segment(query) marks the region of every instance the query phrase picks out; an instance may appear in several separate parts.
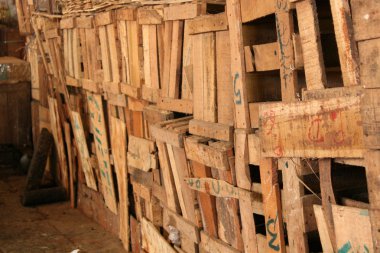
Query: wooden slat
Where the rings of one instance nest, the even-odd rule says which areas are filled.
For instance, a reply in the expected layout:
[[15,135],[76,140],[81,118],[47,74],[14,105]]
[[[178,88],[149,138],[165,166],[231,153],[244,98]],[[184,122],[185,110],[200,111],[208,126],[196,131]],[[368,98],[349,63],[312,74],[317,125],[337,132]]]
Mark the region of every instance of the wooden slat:
[[380,72],[378,66],[380,66],[380,58],[377,54],[380,49],[380,38],[364,41],[358,43],[359,50],[360,56],[360,72],[361,84],[366,88],[380,88],[379,79],[380,81]]
[[260,174],[262,190],[265,220],[265,225],[267,233],[267,241],[266,252],[286,252],[282,217],[282,211],[279,184],[278,185],[277,166],[273,163],[275,162],[273,158],[261,158],[260,167]]
[[146,139],[137,137],[130,135],[128,145],[128,165],[141,170],[147,172],[152,169],[157,169],[157,159],[155,153],[155,147],[154,142]]
[[190,160],[196,161],[205,165],[209,167],[216,168],[222,170],[229,170],[229,164],[227,156],[227,151],[220,149],[200,143],[199,144],[200,139],[195,136],[191,137],[185,138],[185,147],[187,158]]
[[90,164],[90,159],[88,149],[84,132],[83,127],[82,121],[79,113],[72,111],[71,111],[73,123],[73,130],[76,142],[76,144],[81,163],[81,166],[83,171],[85,175],[86,185],[92,189],[97,191],[97,187],[94,174]]
[[342,74],[344,86],[352,86],[360,84],[359,69],[359,59],[358,50],[356,44],[354,40],[354,34],[350,6],[348,2],[343,0],[332,0],[330,2],[332,15],[333,17],[335,34],[337,42],[341,69],[342,69]]
[[273,70],[280,69],[280,62],[278,58],[279,53],[278,50],[278,42],[273,42],[275,43],[271,43],[259,45],[254,45],[252,46],[254,55],[254,66],[256,71],[268,71]]
[[211,253],[238,253],[239,251],[230,246],[226,243],[214,238],[206,233],[202,231],[201,234],[201,246],[206,252]]
[[127,145],[126,142],[127,141],[126,124],[121,120],[111,116],[111,148],[112,148],[114,164],[116,173],[118,186],[119,206],[120,223],[119,232],[119,236],[126,250],[130,249],[129,248],[129,209],[128,186],[127,159],[126,154]]
[[196,3],[188,3],[190,4],[171,5],[173,6],[165,7],[164,10],[164,20],[182,20],[195,18],[200,12],[200,7],[201,6]]
[[[200,204],[200,209],[202,214],[203,228],[210,236],[216,237],[218,229],[217,226],[217,221],[215,201],[215,197],[211,196],[208,194],[200,192],[197,192],[198,200],[199,206]],[[193,172],[194,177],[211,177],[211,170],[207,167],[202,164],[195,161],[191,161]]]
[[192,134],[200,136],[205,137],[211,138],[223,141],[227,141],[232,142],[234,137],[233,132],[233,127],[229,125],[226,125],[218,123],[211,123],[194,119],[189,121],[189,132]]
[[359,41],[371,39],[380,37],[380,32],[378,28],[378,24],[380,20],[380,3],[375,0],[352,0],[350,2],[351,6],[355,40]]
[[321,44],[319,27],[318,22],[317,12],[315,0],[304,0],[297,3],[296,5],[298,20],[299,29],[301,40],[303,54],[306,83],[308,89],[321,89],[326,86],[326,76]]
[[153,253],[160,253],[164,252],[171,253],[178,253],[170,245],[155,227],[152,223],[147,220],[148,219],[143,218],[141,222],[141,224],[142,248],[148,252]]
[[112,174],[109,154],[109,148],[106,131],[105,120],[104,116],[102,99],[100,95],[90,94],[92,93],[87,93],[87,98],[93,130],[96,147],[96,154],[98,161],[104,196],[107,207],[116,215],[117,211],[116,199]]
[[276,2],[275,0],[264,1],[256,0],[242,0],[241,3],[241,12],[242,20],[243,22],[247,22],[253,20],[266,16],[275,12],[275,8]]
[[204,33],[193,36],[193,70],[194,78],[193,76],[194,84],[193,90],[194,110],[194,119],[212,122],[216,122],[217,118],[216,107],[216,79],[215,74],[216,74],[215,51],[215,33]]
[[366,252],[374,252],[373,244],[371,239],[371,235],[369,215],[368,210],[356,208],[333,205],[332,210],[334,219],[334,223],[336,226],[336,230],[337,246],[338,252],[349,252],[352,250]]
[[137,12],[137,19],[139,24],[142,25],[154,25],[161,24],[163,21],[163,10],[161,9],[143,9],[139,8]]
[[212,15],[205,15],[197,17],[193,19],[189,20],[188,24],[189,28],[189,34],[194,34],[211,32],[227,30],[228,29],[228,25],[227,16],[225,12],[220,13]]

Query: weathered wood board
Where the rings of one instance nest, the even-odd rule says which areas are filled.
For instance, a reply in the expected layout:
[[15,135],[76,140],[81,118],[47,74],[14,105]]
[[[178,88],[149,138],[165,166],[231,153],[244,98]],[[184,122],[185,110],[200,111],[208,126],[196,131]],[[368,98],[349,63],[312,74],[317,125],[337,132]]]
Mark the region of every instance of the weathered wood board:
[[104,196],[107,207],[109,207],[112,212],[117,213],[117,208],[114,185],[110,161],[108,140],[107,139],[107,135],[106,124],[104,116],[103,105],[101,95],[87,93],[87,100],[89,108],[90,113],[90,117],[93,129],[96,150],[96,154],[98,161]]
[[141,222],[142,247],[145,250],[150,253],[177,253],[177,251],[173,249],[170,245],[160,233],[154,226],[152,223],[147,220],[148,219],[143,218]]
[[261,105],[260,109],[261,147],[261,155],[265,157],[308,157],[312,158],[335,157],[363,157],[363,137],[362,120],[360,112],[360,97],[345,97],[332,99],[307,101],[290,103],[266,104]]
[[110,118],[111,122],[111,146],[112,150],[115,169],[117,177],[118,188],[119,204],[119,215],[120,221],[119,236],[122,241],[125,248],[127,251],[129,248],[129,214],[128,181],[127,160],[126,153],[127,147],[126,140],[127,142],[126,124],[121,120],[111,116]]
[[143,138],[136,137],[131,135],[129,136],[128,151],[128,165],[133,167],[147,172],[152,169],[156,169],[158,161],[155,153],[156,152],[154,142]]
[[97,190],[97,187],[93,170],[92,169],[90,161],[89,153],[83,128],[83,126],[81,118],[79,113],[74,111],[71,111],[71,113],[73,121],[73,130],[77,148],[79,155],[83,171],[85,175],[86,183],[87,186],[94,190]]
[[368,210],[351,207],[333,205],[332,207],[335,229],[336,240],[338,252],[374,252],[372,238],[371,228]]

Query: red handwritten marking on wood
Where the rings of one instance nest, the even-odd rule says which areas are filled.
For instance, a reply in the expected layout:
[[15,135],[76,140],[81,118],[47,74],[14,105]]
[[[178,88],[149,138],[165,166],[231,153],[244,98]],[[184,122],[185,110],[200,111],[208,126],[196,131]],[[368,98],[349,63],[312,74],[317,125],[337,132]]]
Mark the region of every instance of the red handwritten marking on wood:
[[323,137],[320,133],[320,127],[323,122],[323,121],[318,114],[318,116],[316,118],[312,119],[311,124],[309,127],[308,132],[308,139],[313,142],[319,143],[324,142],[324,135]]
[[273,110],[269,110],[271,111],[266,111],[264,114],[264,118],[263,125],[264,129],[267,129],[266,134],[267,135],[271,135],[275,124],[275,114]]

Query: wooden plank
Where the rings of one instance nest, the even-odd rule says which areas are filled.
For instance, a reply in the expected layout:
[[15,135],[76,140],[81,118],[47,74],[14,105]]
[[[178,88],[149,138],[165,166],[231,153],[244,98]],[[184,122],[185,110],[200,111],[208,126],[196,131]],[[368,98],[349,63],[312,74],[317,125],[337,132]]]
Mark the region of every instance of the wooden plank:
[[234,136],[233,131],[233,127],[234,126],[217,123],[211,123],[194,119],[189,121],[189,132],[192,134],[200,136],[205,137],[211,138],[223,141],[227,141],[232,142]]
[[190,20],[189,20],[188,24],[189,28],[189,34],[194,34],[211,32],[227,30],[228,29],[228,25],[227,16],[225,12],[221,12],[223,13],[205,15],[199,16]]
[[171,253],[177,253],[170,245],[155,227],[152,223],[147,220],[148,219],[143,218],[141,222],[142,247],[145,250],[150,253],[160,253],[164,252]]
[[72,143],[72,139],[70,125],[68,122],[64,122],[64,129],[65,141],[67,152],[67,157],[69,172],[70,178],[69,176],[70,194],[70,204],[71,208],[75,208],[77,204],[77,200],[76,196],[77,192],[77,184],[76,186],[77,180],[77,171],[74,164],[74,153],[72,149],[73,148]]
[[[94,27],[94,18],[91,16],[79,16],[81,17],[76,17],[75,22],[76,20],[75,27],[77,28],[86,29],[90,29]],[[62,24],[62,21],[61,22]],[[61,28],[62,30],[62,27]]]
[[225,150],[210,146],[200,143],[202,139],[196,136],[192,136],[185,139],[185,147],[187,158],[190,160],[196,161],[205,165],[209,167],[216,168],[222,170],[230,170],[227,155],[227,151]]
[[229,36],[230,36],[228,31],[221,31],[216,33],[216,43],[215,47],[216,53],[216,65],[217,99],[217,122],[223,124],[230,125],[234,120],[234,111],[230,109],[233,108],[234,104],[233,99],[233,90],[231,86],[232,81],[230,63],[231,65],[231,54]]
[[275,11],[276,15],[276,27],[277,39],[279,50],[280,68],[281,90],[282,101],[296,101],[296,94],[298,90],[297,73],[295,69],[294,49],[291,42],[294,31],[294,26],[293,15],[290,11],[289,4],[282,1],[281,3],[276,5]]
[[260,162],[261,153],[260,144],[260,139],[258,135],[256,134],[249,134],[248,137],[248,141],[249,159],[249,164],[255,165],[258,166]]
[[372,235],[372,239],[374,250],[373,252],[379,251],[380,247],[380,222],[379,201],[380,197],[378,193],[379,193],[379,181],[378,177],[380,170],[380,166],[378,162],[380,159],[380,152],[377,150],[368,150],[364,156],[365,165],[366,169],[366,173],[368,192],[370,207],[369,213],[370,217]]
[[359,59],[358,50],[354,39],[353,22],[352,22],[350,6],[348,1],[340,0],[331,0],[330,3],[332,15],[334,23],[334,27],[335,35],[337,43],[340,62],[341,67],[344,86],[352,86],[360,84],[359,69]]
[[248,201],[253,201],[254,198],[257,198],[254,193],[247,190],[236,187],[231,184],[221,180],[210,178],[186,178],[185,180],[189,188],[194,190],[212,195],[212,196],[226,198],[244,199]]
[[246,22],[260,18],[266,16],[275,12],[275,8],[276,4],[275,0],[271,0],[263,2],[264,1],[256,0],[242,0],[241,3],[241,10],[242,22]]
[[117,208],[116,201],[113,178],[111,168],[109,153],[109,146],[108,144],[106,128],[101,95],[97,95],[89,93],[87,93],[87,102],[89,107],[91,123],[93,128],[94,137],[96,145],[96,154],[98,161],[100,172],[101,182],[102,180],[103,193],[107,207],[114,213],[117,214]]
[[308,242],[306,233],[305,222],[305,217],[304,212],[303,203],[298,196],[304,196],[304,186],[299,182],[299,178],[302,177],[301,173],[302,167],[301,159],[297,158],[292,158],[290,159],[286,158],[284,159],[278,159],[278,165],[279,169],[283,171],[283,183],[285,187],[283,187],[283,197],[285,200],[284,210],[286,214],[287,231],[289,244],[289,248],[294,252],[309,252]]
[[128,161],[128,165],[141,170],[147,172],[152,169],[157,169],[157,159],[155,154],[156,150],[155,149],[154,142],[146,139],[137,137],[130,135],[128,145],[128,152],[127,157]]
[[305,0],[297,3],[296,6],[298,19],[299,31],[301,39],[302,48],[303,54],[306,83],[308,89],[321,89],[326,86],[327,81],[326,76],[321,44],[319,27],[315,0]]
[[353,0],[349,3],[351,4],[352,16],[353,23],[355,40],[358,41],[366,40],[380,37],[380,32],[378,26],[380,19],[380,13],[379,11],[380,7],[380,3],[375,0]]
[[81,167],[85,175],[86,185],[90,188],[96,191],[97,189],[94,173],[90,164],[90,159],[87,145],[82,122],[80,115],[78,112],[71,111],[72,118],[73,122],[73,130],[76,142],[79,158],[80,156]]
[[183,217],[195,224],[197,223],[197,220],[195,212],[195,206],[194,199],[195,201],[195,196],[191,190],[186,187],[185,178],[189,176],[190,171],[188,166],[187,159],[184,148],[174,147],[167,143],[167,148],[170,161],[171,165],[171,168],[180,205]]
[[129,251],[129,212],[128,183],[127,160],[126,153],[127,147],[126,140],[127,142],[126,124],[121,120],[112,116],[110,117],[111,123],[111,148],[112,148],[114,164],[117,178],[118,189],[119,203],[119,217],[120,221],[119,232],[119,237],[123,243],[125,249]]
[[111,82],[112,80],[111,64],[110,59],[110,55],[108,45],[107,34],[107,30],[105,26],[101,26],[97,29],[99,30],[99,35],[101,51],[101,55],[103,74],[103,81],[106,82]]
[[256,71],[267,71],[280,69],[280,62],[278,58],[279,53],[278,50],[278,44],[279,43],[275,42],[274,43],[270,43],[258,45],[254,45],[252,46],[254,55],[254,66]]
[[139,8],[137,12],[137,19],[139,24],[142,25],[157,25],[162,23],[163,21],[163,10],[161,9],[147,9]]
[[319,234],[323,250],[323,252],[334,252],[333,246],[332,246],[328,231],[327,224],[327,223],[323,214],[322,206],[318,205],[314,205],[314,209],[315,215],[317,221],[318,229]]
[[162,177],[165,188],[167,203],[168,208],[176,212],[180,212],[180,208],[177,193],[175,189],[174,180],[171,170],[169,157],[166,145],[162,142],[158,141],[156,143],[158,149],[158,153]]
[[[217,223],[216,208],[215,197],[211,196],[208,194],[201,192],[197,192],[198,199],[198,203],[199,203],[202,216],[203,229],[212,237],[217,237],[217,230],[218,232]],[[195,161],[191,161],[193,172],[194,177],[211,177],[211,170],[207,167],[202,164]]]
[[173,111],[175,112],[179,112],[187,114],[193,114],[193,101],[191,100],[180,99],[176,99],[161,97],[158,101],[157,105],[160,109]]
[[[363,156],[363,137],[361,116],[359,112],[360,108],[360,98],[353,97],[306,101],[290,103],[284,103],[261,105],[260,110],[260,120],[262,151],[262,156],[279,157],[317,157],[321,158],[326,157],[357,157],[359,158]],[[339,145],[339,149],[335,148]]]
[[362,101],[361,107],[363,127],[364,137],[364,144],[366,148],[373,149],[380,149],[380,115],[379,117],[380,109],[380,89],[366,89],[363,96]]
[[194,18],[199,15],[200,11],[200,5],[196,3],[185,3],[187,4],[172,5],[164,8],[164,20],[181,20],[190,19]]
[[216,81],[215,42],[215,33],[204,33],[193,36],[193,75],[194,85],[193,89],[194,97],[193,95],[194,105],[194,119],[212,122],[216,122],[217,118],[216,105]]
[[[50,121],[51,126],[51,130],[54,140],[57,151],[59,162],[59,166],[62,186],[66,189],[68,195],[70,191],[69,182],[69,174],[67,162],[62,129],[61,124],[60,116],[58,111],[58,107],[57,100],[51,97],[48,97]],[[75,189],[71,189],[72,192]]]
[[174,131],[165,129],[155,125],[151,125],[150,128],[151,133],[152,137],[153,138],[158,141],[166,142],[166,143],[176,147],[184,147],[184,141],[183,139],[185,135],[184,133],[178,133]]
[[380,38],[371,40],[363,41],[358,43],[360,58],[360,72],[361,84],[366,88],[380,88],[380,85],[378,81],[380,77],[380,73],[379,69],[380,63],[380,58],[378,55],[380,48]]
[[334,223],[336,227],[336,237],[338,249],[338,252],[350,252],[351,250],[359,252],[374,252],[373,244],[371,239],[371,235],[369,214],[367,209],[363,209],[333,205],[332,210],[334,219]]
[[132,85],[131,84],[130,63],[130,58],[128,54],[128,49],[127,28],[127,23],[124,21],[118,21],[117,25],[118,33],[118,37],[120,42],[121,60],[121,82],[128,86]]
[[167,92],[169,98],[175,98],[175,99],[179,98],[179,90],[181,73],[180,73],[182,57],[182,53],[183,33],[184,30],[183,25],[183,21],[172,21],[172,30],[171,49],[169,73],[168,94]]
[[[71,29],[75,27],[76,27],[77,23],[76,24],[76,19],[72,17],[67,17],[69,18],[64,18],[60,20],[60,29]],[[80,24],[79,22],[78,24]]]
[[319,159],[319,169],[321,190],[322,204],[323,212],[326,222],[330,240],[333,247],[336,252],[337,248],[335,234],[335,225],[333,219],[332,204],[336,204],[336,201],[332,184],[331,165],[331,159]]
[[192,53],[193,47],[193,38],[194,37],[189,34],[189,24],[190,20],[185,20],[184,23],[184,36],[183,40],[182,73],[182,83],[181,98],[183,99],[187,99],[192,100],[193,80],[193,56],[192,58],[193,52]]
[[98,12],[95,16],[95,26],[103,26],[108,25],[112,23],[114,19],[113,11],[106,11],[104,12]]
[[[245,66],[244,59],[243,42],[242,21],[240,4],[240,0],[234,0],[230,1],[227,1],[227,6],[226,4],[227,12],[228,22],[230,34],[231,56],[231,66],[231,70],[233,87],[235,110],[235,114],[236,128],[248,129],[250,128],[250,124],[248,106],[248,101],[246,91],[247,91],[245,73]],[[255,252],[258,250],[251,249],[250,252]],[[254,8],[250,8],[247,10],[251,10]],[[239,166],[237,162],[235,166]]]
[[117,45],[116,41],[115,26],[114,24],[110,24],[106,26],[108,40],[109,54],[111,66],[112,80],[112,82],[117,83],[119,83],[121,79],[120,78],[120,74],[119,70],[120,66],[119,59],[119,45]]
[[330,99],[340,97],[361,96],[365,93],[362,86],[356,86],[354,87],[344,87],[334,88],[315,90],[307,90],[303,91],[302,96],[303,100],[313,100],[326,99]]
[[213,237],[202,231],[201,234],[201,246],[206,252],[211,253],[236,253],[241,252],[227,244]]
[[164,218],[163,226],[165,229],[169,226],[173,226],[178,229],[181,233],[185,234],[191,241],[198,243],[200,242],[200,238],[199,229],[193,224],[185,219],[181,216],[174,212],[169,209],[164,208],[163,210],[163,214]]
[[263,197],[263,201],[265,220],[265,225],[267,233],[267,244],[266,246],[267,252],[285,252],[285,243],[283,226],[282,215],[282,211],[279,185],[278,183],[277,166],[273,163],[275,162],[273,158],[262,158],[260,164],[260,174],[262,190]]
[[123,9],[117,9],[116,12],[116,19],[120,21],[132,21],[136,19],[136,9],[134,8],[125,8]]

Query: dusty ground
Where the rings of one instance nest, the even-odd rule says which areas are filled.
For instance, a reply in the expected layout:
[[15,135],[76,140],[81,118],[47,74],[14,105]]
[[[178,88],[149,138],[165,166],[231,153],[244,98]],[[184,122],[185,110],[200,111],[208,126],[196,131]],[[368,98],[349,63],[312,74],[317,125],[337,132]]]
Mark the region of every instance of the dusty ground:
[[125,252],[119,239],[108,233],[100,226],[86,217],[76,209],[71,209],[68,202],[40,206],[36,207],[28,208],[22,206],[20,200],[20,196],[23,190],[25,178],[13,169],[0,167],[0,253],[17,252],[17,253],[30,252],[71,252],[76,249],[80,249],[80,252]]

